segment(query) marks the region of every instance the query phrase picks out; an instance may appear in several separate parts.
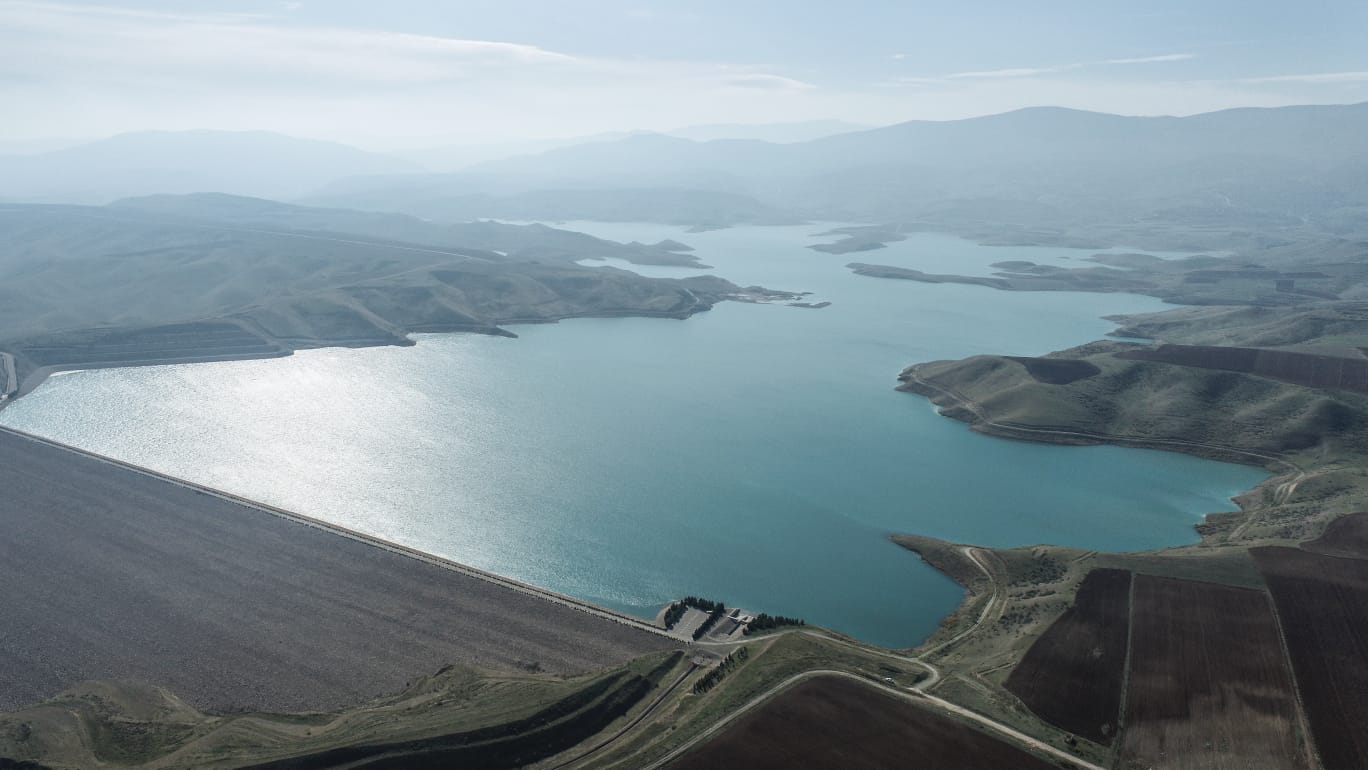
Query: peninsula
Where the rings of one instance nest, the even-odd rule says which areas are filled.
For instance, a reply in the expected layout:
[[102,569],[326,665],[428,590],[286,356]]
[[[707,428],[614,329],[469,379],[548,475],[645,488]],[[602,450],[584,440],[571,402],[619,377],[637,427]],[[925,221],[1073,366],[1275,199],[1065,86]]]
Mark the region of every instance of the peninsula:
[[592,257],[614,257],[642,264],[703,266],[680,244],[621,244],[539,225],[510,225],[493,222],[439,225],[406,216],[308,208],[256,199],[205,194],[126,200],[105,207],[0,205],[0,247],[8,256],[0,306],[0,382],[8,399],[28,394],[53,370],[284,356],[297,349],[332,346],[411,345],[410,332],[459,331],[515,336],[503,326],[590,316],[688,317],[721,301],[798,300],[800,295],[755,287],[743,288],[711,275],[677,279],[650,278],[620,269],[579,266],[575,261]]
[[1361,300],[1365,262],[1329,245],[1320,252],[1303,249],[1169,262],[1138,255],[1099,256],[1127,267],[1066,269],[1011,264],[991,279],[928,275],[897,268],[853,266],[861,274],[935,282],[974,283],[998,290],[1129,290],[1204,306],[1115,318],[1122,341],[1100,341],[1038,357],[985,355],[912,365],[900,374],[900,390],[928,397],[944,414],[991,436],[1046,443],[1138,446],[1262,466],[1275,475],[1237,498],[1238,512],[1208,515],[1197,527],[1200,543],[1148,553],[1107,553],[1049,546],[997,549],[911,536],[894,537],[966,586],[966,601],[933,638],[928,659],[958,674],[936,691],[1018,725],[1061,731],[1074,750],[1127,768],[1177,760],[1182,766],[1355,767],[1368,763],[1368,744],[1355,727],[1367,714],[1368,668],[1345,657],[1344,647],[1368,640],[1368,550],[1361,549],[1368,497],[1368,321]]

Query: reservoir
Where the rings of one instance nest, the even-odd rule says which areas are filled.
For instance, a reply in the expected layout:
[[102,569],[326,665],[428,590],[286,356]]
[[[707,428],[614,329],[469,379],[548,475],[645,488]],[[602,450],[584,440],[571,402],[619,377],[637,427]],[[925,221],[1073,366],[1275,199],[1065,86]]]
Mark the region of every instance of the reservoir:
[[[661,225],[567,223],[561,226],[616,240],[682,240],[717,274],[740,284],[814,293],[807,300],[832,302],[822,310],[728,302],[687,320],[612,318],[512,327],[519,339],[462,334],[417,335],[417,347],[313,350],[282,359],[89,371],[57,377],[0,413],[1,423],[399,542],[474,566],[645,617],[669,600],[693,593],[758,611],[797,616],[883,646],[909,647],[927,636],[961,596],[959,587],[886,538],[903,532],[996,546],[1050,543],[1109,550],[1151,549],[1196,541],[1193,524],[1267,476],[1261,469],[1148,450],[1037,445],[985,437],[937,414],[924,398],[893,391],[899,370],[915,362],[985,353],[1036,355],[1099,338],[1115,326],[1099,316],[1164,309],[1156,299],[1120,294],[1010,293],[975,286],[937,285],[856,276],[844,266],[854,260],[932,271],[987,274],[991,262],[1015,259],[1079,265],[1092,251],[983,246],[948,236],[921,233],[872,253],[830,255],[807,249],[821,226],[743,227],[697,234]],[[683,276],[699,269],[632,267],[648,275]]]

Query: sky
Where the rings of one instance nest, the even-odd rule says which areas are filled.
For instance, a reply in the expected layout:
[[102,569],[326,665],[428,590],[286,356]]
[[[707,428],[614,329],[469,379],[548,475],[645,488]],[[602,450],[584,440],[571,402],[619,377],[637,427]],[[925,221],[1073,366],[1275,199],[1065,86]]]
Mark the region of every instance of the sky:
[[1209,0],[978,2],[754,0],[244,0],[124,0],[78,3],[0,0],[0,145],[15,146],[152,129],[268,130],[385,149],[577,136],[632,129],[662,130],[712,123],[769,123],[829,119],[880,125],[915,119],[955,119],[1044,104],[1133,115],[1190,114],[1234,107],[1368,101],[1368,4],[1361,0],[1284,2]]

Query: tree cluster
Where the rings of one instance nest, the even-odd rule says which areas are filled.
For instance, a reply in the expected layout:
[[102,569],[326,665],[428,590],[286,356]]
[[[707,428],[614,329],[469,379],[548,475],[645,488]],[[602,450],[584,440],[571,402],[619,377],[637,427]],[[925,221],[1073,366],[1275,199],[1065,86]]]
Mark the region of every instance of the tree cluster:
[[779,615],[773,616],[766,613],[759,613],[748,625],[745,631],[746,634],[768,630],[784,626],[802,626],[807,625],[803,619]]
[[693,694],[702,694],[707,692],[715,686],[736,667],[748,659],[749,653],[748,648],[742,646],[727,656],[721,663],[698,680],[693,687]]
[[[664,626],[671,631],[690,607],[696,608],[706,612],[713,613],[725,612],[725,603],[694,596],[688,596],[681,600],[672,603],[666,611],[663,617]],[[711,627],[706,622],[705,627]],[[699,635],[695,635],[696,640]]]
[[666,629],[672,630],[687,610],[687,606],[683,601],[678,601],[671,604],[663,616],[663,621]]
[[687,606],[694,607],[704,611],[711,612],[720,609],[725,609],[724,603],[699,597],[690,596],[685,598],[680,602]]
[[695,630],[692,637],[695,641],[699,639],[714,627],[719,620],[723,617],[726,612],[725,604],[717,603],[710,613],[708,618]]

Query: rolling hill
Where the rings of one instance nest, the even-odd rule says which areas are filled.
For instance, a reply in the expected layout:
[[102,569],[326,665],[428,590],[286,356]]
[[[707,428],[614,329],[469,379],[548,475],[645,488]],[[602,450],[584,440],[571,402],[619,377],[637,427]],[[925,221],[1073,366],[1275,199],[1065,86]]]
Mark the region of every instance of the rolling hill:
[[576,265],[579,259],[602,257],[681,264],[695,262],[676,245],[619,244],[538,225],[520,226],[489,222],[442,226],[402,216],[314,209],[255,199],[218,195],[139,198],[104,207],[37,205],[0,205],[0,350],[15,356],[21,396],[37,385],[49,370],[287,355],[293,349],[338,345],[412,344],[406,334],[421,331],[467,331],[512,336],[501,324],[553,321],[570,317],[626,315],[683,318],[725,299],[753,300],[769,296],[763,289],[742,289],[713,275],[681,279],[648,278],[626,270]]

